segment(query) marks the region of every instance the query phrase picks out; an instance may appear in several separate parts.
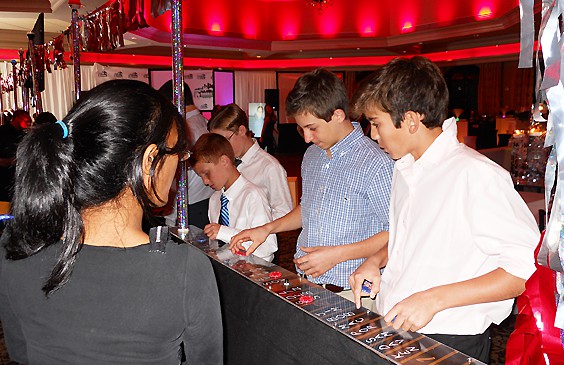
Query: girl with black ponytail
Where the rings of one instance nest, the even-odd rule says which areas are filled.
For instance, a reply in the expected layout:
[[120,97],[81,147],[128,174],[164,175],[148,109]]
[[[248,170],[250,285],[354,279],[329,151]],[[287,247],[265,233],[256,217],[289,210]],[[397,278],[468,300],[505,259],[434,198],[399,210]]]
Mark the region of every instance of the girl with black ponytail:
[[189,246],[167,242],[164,254],[150,251],[149,238],[141,228],[143,215],[150,215],[151,209],[165,204],[180,156],[186,151],[185,122],[172,104],[158,92],[142,82],[114,79],[87,92],[61,122],[33,127],[18,146],[14,191],[11,212],[14,218],[6,227],[1,239],[0,258],[0,316],[10,357],[15,361],[28,364],[180,364],[181,342],[189,363],[214,364],[222,362],[222,332],[217,288],[209,260],[199,251]]

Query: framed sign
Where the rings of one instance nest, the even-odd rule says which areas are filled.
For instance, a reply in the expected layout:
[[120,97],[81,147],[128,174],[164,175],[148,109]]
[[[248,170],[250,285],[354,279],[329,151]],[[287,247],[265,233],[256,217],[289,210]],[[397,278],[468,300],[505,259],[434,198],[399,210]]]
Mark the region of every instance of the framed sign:
[[[200,111],[212,111],[214,104],[214,85],[213,70],[184,70],[184,82],[190,87],[195,105]],[[150,70],[151,82],[151,86],[157,90],[166,82],[172,79],[172,70]]]

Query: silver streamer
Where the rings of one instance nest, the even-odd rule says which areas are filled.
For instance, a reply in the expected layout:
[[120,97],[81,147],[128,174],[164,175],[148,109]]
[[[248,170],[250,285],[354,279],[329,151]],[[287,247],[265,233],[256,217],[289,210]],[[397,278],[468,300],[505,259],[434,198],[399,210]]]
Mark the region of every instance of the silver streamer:
[[528,68],[532,67],[533,52],[534,46],[534,17],[533,6],[534,0],[522,0],[520,4],[521,30],[521,42],[520,47],[519,68]]
[[[536,62],[537,82],[535,86],[535,94],[537,98],[533,112],[533,118],[538,121],[542,119],[538,105],[542,101],[546,101],[549,111],[549,117],[547,123],[547,135],[545,141],[545,147],[553,147],[547,162],[545,177],[545,201],[547,212],[554,187],[554,195],[546,230],[538,257],[538,263],[556,271],[557,277],[556,293],[557,307],[555,326],[564,330],[564,205],[562,192],[564,181],[564,87],[562,83],[564,76],[563,58],[564,47],[559,19],[564,11],[564,0],[542,0],[541,24],[539,31],[539,48],[536,54]],[[519,67],[532,67],[532,59],[529,52],[534,37],[533,12],[533,0],[520,0],[521,14],[521,49]],[[544,73],[541,74],[540,61],[544,62]],[[542,60],[538,58],[542,49]]]

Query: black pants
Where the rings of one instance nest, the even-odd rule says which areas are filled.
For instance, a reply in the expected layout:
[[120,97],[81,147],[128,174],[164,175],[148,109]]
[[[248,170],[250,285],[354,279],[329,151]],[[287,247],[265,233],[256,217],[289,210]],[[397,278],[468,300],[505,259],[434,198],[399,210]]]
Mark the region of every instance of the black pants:
[[[206,224],[209,224],[208,209],[209,203],[209,199],[205,199],[205,200],[192,204],[188,206],[188,224],[193,225],[199,228],[203,229]],[[143,221],[143,231],[148,234],[150,228],[160,225],[166,225],[164,217],[154,217],[154,222],[150,222],[144,218]]]
[[431,338],[474,358],[488,364],[489,362],[489,356],[491,344],[490,329],[488,328],[483,334],[475,335],[447,335],[439,334],[425,335]]
[[199,228],[203,229],[205,225],[210,223],[208,215],[209,199],[205,199],[205,200],[192,204],[188,206],[188,224],[193,225]]

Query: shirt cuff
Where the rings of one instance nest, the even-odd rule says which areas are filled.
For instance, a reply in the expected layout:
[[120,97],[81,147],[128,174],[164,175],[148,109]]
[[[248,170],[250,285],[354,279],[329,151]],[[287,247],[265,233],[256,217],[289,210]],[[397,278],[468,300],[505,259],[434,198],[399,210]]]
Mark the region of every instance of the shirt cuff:
[[226,226],[221,225],[218,232],[217,236],[217,240],[224,241],[222,242],[230,243],[231,238],[235,235],[241,231],[238,229]]

